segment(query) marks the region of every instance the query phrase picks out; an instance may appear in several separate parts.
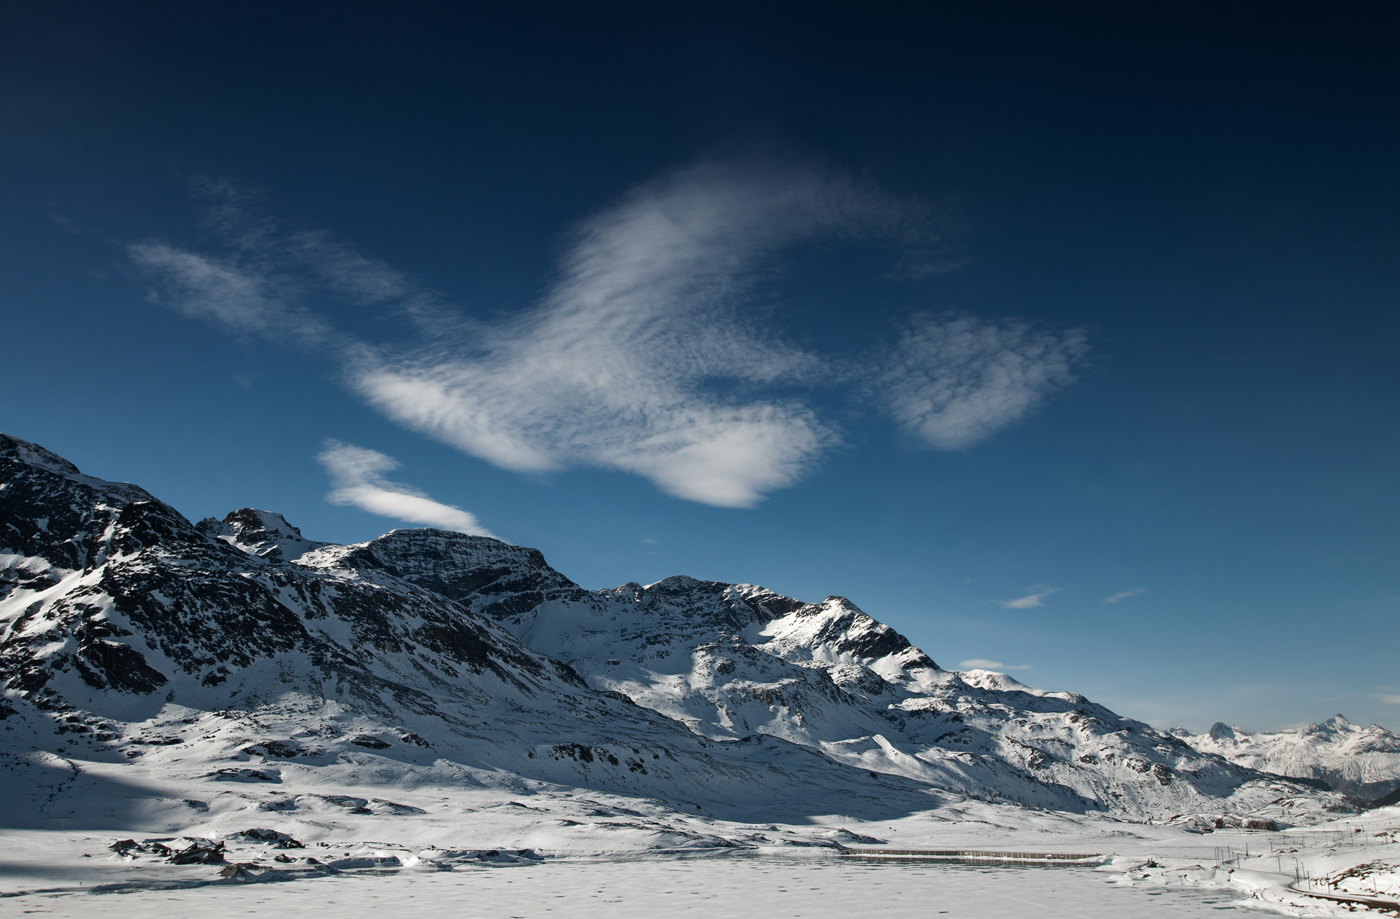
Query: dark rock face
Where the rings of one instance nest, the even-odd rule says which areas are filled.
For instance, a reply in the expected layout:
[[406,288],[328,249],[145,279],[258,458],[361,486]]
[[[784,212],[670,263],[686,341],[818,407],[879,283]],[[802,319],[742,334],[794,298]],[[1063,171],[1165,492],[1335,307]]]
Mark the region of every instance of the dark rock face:
[[280,561],[292,561],[307,552],[326,545],[305,539],[298,528],[287,522],[280,514],[248,508],[244,508],[230,513],[221,521],[214,518],[206,518],[197,524],[198,531],[207,537],[225,542],[247,553],[263,558]]
[[81,475],[75,466],[40,446],[0,434],[0,479],[5,485],[0,491],[0,543],[9,553],[29,559],[29,564],[7,569],[0,576],[0,600],[29,582],[35,590],[44,582],[57,583],[50,568],[71,571],[89,570],[101,564],[109,550],[113,528],[120,510],[128,504],[141,502],[160,503],[143,490],[131,485],[107,483]]
[[647,587],[634,583],[621,586],[611,592],[614,597],[641,606],[686,611],[688,619],[695,625],[707,628],[740,631],[753,624],[768,622],[802,604],[772,593],[758,600],[733,591],[733,585],[683,576],[672,576]]
[[[0,434],[0,550],[19,560],[0,572],[0,601],[28,593],[36,598],[10,625],[0,646],[0,670],[6,684],[27,694],[42,694],[59,675],[73,673],[92,689],[134,694],[156,693],[178,674],[195,678],[202,687],[217,687],[239,671],[295,653],[309,662],[321,678],[347,683],[358,695],[373,696],[388,688],[376,664],[391,656],[415,655],[429,678],[452,680],[464,673],[490,673],[508,684],[531,689],[541,681],[582,685],[571,669],[530,652],[487,621],[447,598],[392,576],[399,568],[422,575],[433,566],[431,553],[411,564],[411,545],[441,546],[441,557],[461,560],[464,548],[446,534],[391,534],[382,548],[374,544],[347,553],[348,562],[325,570],[288,565],[289,547],[309,551],[325,544],[308,542],[278,514],[245,509],[195,527],[174,510],[135,486],[108,483],[82,475],[73,465],[35,445]],[[570,585],[534,554],[529,572],[542,570],[547,576],[524,586]],[[382,581],[340,575],[358,564],[386,571]],[[321,624],[345,623],[349,636],[331,640]],[[71,583],[59,597],[39,600],[39,592]],[[400,686],[393,689],[411,696],[422,692]],[[485,579],[488,589],[503,578]]]
[[396,530],[368,544],[349,549],[339,563],[347,567],[380,570],[455,601],[469,602],[474,610],[497,619],[529,611],[549,599],[581,599],[589,593],[547,565],[539,550],[513,546],[494,539],[432,529]]

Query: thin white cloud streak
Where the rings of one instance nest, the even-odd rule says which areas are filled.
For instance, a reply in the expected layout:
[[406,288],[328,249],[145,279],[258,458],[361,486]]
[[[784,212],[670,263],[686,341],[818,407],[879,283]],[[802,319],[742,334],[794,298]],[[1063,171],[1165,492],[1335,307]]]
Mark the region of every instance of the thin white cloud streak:
[[1042,607],[1044,598],[1059,591],[1059,587],[1048,587],[1046,588],[1034,588],[1035,592],[1020,598],[1001,602],[1002,606],[1009,609],[1026,609],[1038,607]]
[[134,243],[127,247],[128,255],[136,265],[159,278],[161,290],[152,296],[159,302],[166,303],[192,317],[213,319],[236,331],[244,333],[269,333],[287,326],[290,311],[289,305],[270,292],[267,279],[257,272],[247,272],[231,260],[211,258],[157,242]]
[[1000,662],[981,659],[972,659],[961,662],[958,666],[960,670],[966,670],[977,669],[995,671],[1024,670],[1032,669],[1030,665],[1006,665]]
[[[133,263],[156,281],[155,299],[193,317],[211,319],[236,332],[284,338],[289,335],[306,344],[326,346],[340,339],[328,322],[299,304],[301,294],[319,284],[361,303],[377,303],[403,298],[415,292],[408,278],[386,264],[364,256],[322,231],[302,231],[284,235],[259,205],[256,194],[228,179],[200,177],[191,182],[196,194],[210,203],[202,222],[222,240],[229,252],[222,257],[203,255],[154,240],[129,244],[126,251]],[[304,277],[309,270],[315,280]]]
[[[1073,378],[1070,369],[1086,350],[1083,333],[1038,331],[1022,321],[916,316],[894,348],[857,357],[832,358],[797,349],[777,330],[763,328],[741,309],[768,259],[782,249],[820,238],[882,238],[904,249],[901,269],[909,276],[940,268],[926,253],[936,244],[927,207],[821,168],[710,162],[680,169],[637,187],[578,227],[553,285],[534,309],[492,324],[465,319],[402,273],[321,232],[283,232],[245,189],[225,180],[201,180],[196,189],[213,202],[206,223],[232,250],[224,258],[202,255],[157,241],[132,244],[129,257],[156,280],[157,298],[192,316],[212,319],[239,332],[293,339],[330,350],[343,361],[349,386],[387,417],[500,467],[533,474],[585,465],[639,474],[676,497],[722,507],[752,507],[772,491],[794,484],[841,436],[803,400],[801,388],[855,383],[904,428],[935,449],[963,449],[1011,424]],[[299,304],[304,291],[328,290],[361,304],[387,304],[415,321],[424,343],[409,350],[353,340]]]
[[369,304],[400,300],[420,293],[409,278],[381,261],[367,257],[323,231],[309,231],[296,234],[290,240],[290,253],[314,270],[332,290],[349,296],[358,303]]
[[1108,603],[1117,603],[1145,592],[1145,588],[1134,588],[1123,592],[1117,593],[1105,598],[1103,602]]
[[1027,415],[1050,394],[1074,381],[1073,369],[1087,354],[1087,338],[1083,330],[1047,331],[1018,320],[989,321],[967,316],[933,316],[924,314],[911,319],[883,372],[875,379],[887,412],[903,429],[938,450],[961,450],[975,445]]
[[1400,694],[1375,694],[1374,697],[1383,703],[1400,705]]
[[456,507],[438,502],[410,486],[386,480],[383,475],[401,465],[395,459],[382,453],[329,439],[317,458],[332,479],[333,489],[325,496],[331,504],[354,506],[371,513],[408,522],[430,525],[467,534],[497,538],[489,530],[482,526],[474,515]]

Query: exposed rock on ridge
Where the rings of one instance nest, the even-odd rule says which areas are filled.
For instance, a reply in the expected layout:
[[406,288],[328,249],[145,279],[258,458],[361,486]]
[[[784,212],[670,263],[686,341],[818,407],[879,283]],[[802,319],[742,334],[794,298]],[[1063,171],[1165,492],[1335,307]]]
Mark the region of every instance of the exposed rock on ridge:
[[224,542],[252,555],[275,560],[293,561],[307,552],[328,545],[304,539],[299,529],[289,524],[281,514],[249,508],[245,508],[229,513],[222,521],[211,517],[200,521],[195,528],[204,535]]

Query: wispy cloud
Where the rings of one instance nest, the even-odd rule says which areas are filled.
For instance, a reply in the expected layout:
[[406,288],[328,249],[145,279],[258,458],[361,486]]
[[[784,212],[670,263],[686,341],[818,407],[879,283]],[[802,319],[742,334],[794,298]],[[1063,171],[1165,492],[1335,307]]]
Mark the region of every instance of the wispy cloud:
[[46,215],[53,224],[73,235],[82,235],[83,231],[75,221],[55,208],[51,206],[46,210]]
[[236,332],[285,338],[289,334],[304,344],[327,345],[344,341],[328,322],[301,304],[303,294],[321,286],[362,303],[378,303],[406,297],[414,287],[405,276],[383,263],[364,256],[324,231],[283,231],[262,205],[258,194],[228,179],[200,177],[192,181],[193,192],[207,204],[202,224],[223,243],[224,253],[218,256],[195,253],[154,239],[127,245],[128,257],[157,282],[153,298],[193,317],[211,319]]
[[1105,598],[1103,602],[1108,603],[1117,603],[1145,592],[1146,588],[1134,588],[1114,594]]
[[1400,705],[1400,693],[1380,693],[1373,696],[1383,703]]
[[958,450],[970,447],[1029,414],[1051,393],[1074,381],[1073,369],[1087,355],[1087,337],[1081,329],[1062,332],[1047,331],[1018,320],[989,321],[971,317],[919,315],[911,319],[883,372],[877,377],[886,410],[901,427],[938,450]]
[[367,257],[323,231],[308,231],[296,234],[290,239],[292,255],[312,268],[331,290],[350,296],[356,303],[369,304],[396,301],[422,295],[413,282],[405,275],[381,261]]
[[285,324],[290,307],[271,287],[262,272],[246,270],[232,259],[217,259],[182,250],[160,242],[146,242],[128,245],[128,253],[133,262],[158,279],[158,289],[152,297],[191,316],[216,320],[235,331],[247,333],[268,333]]
[[827,234],[912,238],[917,220],[914,207],[840,175],[814,169],[780,169],[709,163],[671,174],[633,189],[618,204],[582,223],[563,262],[561,278],[534,310],[491,329],[478,350],[453,345],[400,357],[367,352],[352,374],[356,386],[370,402],[394,419],[500,466],[523,471],[541,471],[577,464],[624,470],[646,477],[672,495],[717,506],[747,507],[798,478],[837,435],[797,398],[762,392],[764,384],[812,382],[829,373],[829,364],[787,343],[781,333],[756,328],[737,309],[763,257],[782,247]]
[[[552,288],[531,308],[494,323],[470,321],[406,275],[324,232],[282,229],[253,194],[226,180],[201,180],[196,190],[210,202],[206,226],[225,243],[222,255],[199,254],[158,240],[128,246],[129,257],[155,280],[155,297],[188,315],[211,319],[237,331],[311,343],[339,357],[351,388],[388,418],[503,468],[532,474],[586,465],[641,475],[676,497],[723,507],[752,507],[773,490],[792,485],[842,437],[805,399],[812,386],[854,385],[924,444],[939,449],[964,449],[1017,421],[1072,377],[1087,348],[1082,331],[1045,331],[1022,321],[924,315],[911,319],[894,346],[863,355],[823,356],[803,349],[744,310],[771,257],[783,249],[821,238],[881,239],[899,251],[900,273],[913,277],[938,268],[936,231],[926,203],[898,197],[841,173],[812,166],[707,162],[679,169],[637,187],[575,229]],[[320,291],[410,315],[422,337],[409,347],[352,339],[303,305],[309,293]]]
[[400,466],[397,460],[382,453],[329,439],[317,458],[331,477],[333,489],[326,497],[333,504],[354,506],[374,514],[414,523],[425,524],[473,535],[495,537],[492,533],[480,524],[474,515],[458,508],[435,501],[411,486],[386,480],[382,475]]
[[1036,591],[1020,598],[1000,602],[1003,607],[1011,609],[1026,609],[1044,606],[1043,599],[1061,589],[1057,587],[1037,587],[1031,590]]
[[965,670],[977,669],[994,671],[1025,670],[1033,669],[1028,665],[1007,665],[1000,662],[982,659],[972,659],[961,662],[958,666],[960,670]]

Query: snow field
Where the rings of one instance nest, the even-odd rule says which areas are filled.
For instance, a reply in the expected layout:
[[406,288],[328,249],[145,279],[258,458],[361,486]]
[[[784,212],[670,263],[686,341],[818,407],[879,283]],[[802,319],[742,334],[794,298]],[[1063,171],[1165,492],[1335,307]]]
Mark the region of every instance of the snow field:
[[[1152,826],[972,802],[878,824],[837,814],[802,824],[758,826],[670,815],[674,838],[660,838],[661,814],[643,816],[640,801],[542,791],[527,798],[529,810],[493,791],[454,794],[449,816],[314,813],[297,818],[248,810],[215,816],[185,832],[226,843],[228,863],[251,866],[243,877],[222,878],[229,865],[172,865],[152,854],[117,855],[109,848],[118,838],[149,839],[149,831],[0,830],[0,915],[145,916],[156,908],[178,915],[310,914],[326,910],[345,919],[407,910],[416,917],[646,917],[670,915],[952,917],[1198,917],[1244,908],[1308,918],[1357,915],[1346,906],[1291,892],[1293,859],[1317,892],[1393,896],[1400,891],[1400,808],[1386,808],[1319,826],[1282,832],[1219,831],[1204,835],[1176,826]],[[845,860],[832,848],[788,844],[744,850],[707,848],[717,839],[751,837],[758,831],[775,840],[845,841],[894,848],[973,848],[1051,852],[1101,852],[1107,859],[1099,868],[982,866],[902,861]],[[298,850],[249,840],[239,830],[258,818],[306,843]],[[535,847],[522,858],[504,845]],[[688,853],[659,846],[693,845]],[[185,844],[162,834],[172,849]],[[485,846],[501,844],[499,857]]]
[[[1214,859],[1160,858],[1130,868],[1116,879],[1118,883],[1144,888],[1193,889],[1236,889],[1250,898],[1243,905],[1295,916],[1336,916],[1357,914],[1395,915],[1400,909],[1381,911],[1366,908],[1371,900],[1374,906],[1400,901],[1400,807],[1391,806],[1312,827],[1291,829],[1281,833],[1261,833],[1208,840],[1226,844],[1231,852],[1216,851]],[[1334,902],[1306,895],[1312,893],[1350,899],[1354,902]]]
[[177,916],[214,912],[221,916],[330,914],[343,919],[400,914],[429,919],[533,919],[556,916],[589,919],[680,916],[849,917],[996,919],[1031,916],[1118,919],[1128,916],[1195,917],[1216,916],[1238,899],[1234,891],[1144,891],[1107,884],[1103,876],[1087,869],[981,868],[939,865],[854,863],[830,854],[806,858],[762,855],[597,860],[571,859],[524,867],[344,874],[285,883],[221,883],[187,889],[134,886],[108,893],[56,890],[0,900],[1,910],[59,917],[137,917],[158,909]]

